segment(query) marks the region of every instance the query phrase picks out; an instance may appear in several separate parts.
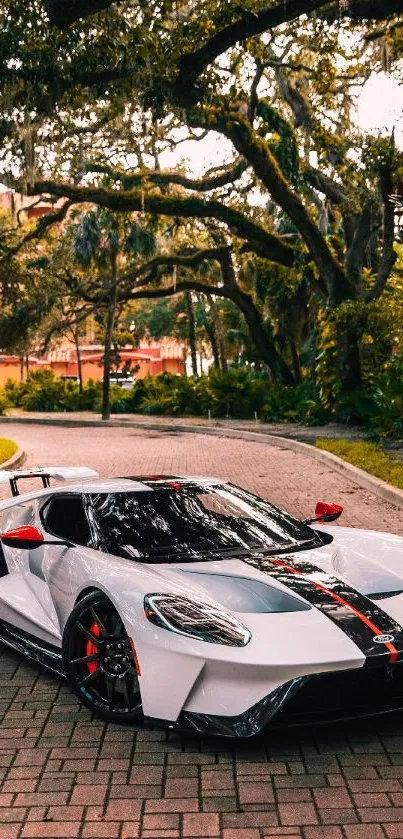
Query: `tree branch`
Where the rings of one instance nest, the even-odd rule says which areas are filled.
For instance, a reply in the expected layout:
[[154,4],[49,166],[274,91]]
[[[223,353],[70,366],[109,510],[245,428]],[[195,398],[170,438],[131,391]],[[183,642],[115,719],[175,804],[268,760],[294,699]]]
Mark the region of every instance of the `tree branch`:
[[91,162],[85,163],[85,172],[102,173],[108,175],[115,181],[120,181],[127,190],[148,182],[160,186],[174,184],[182,186],[187,189],[202,192],[207,192],[222,187],[239,179],[248,167],[247,161],[241,159],[215,176],[193,179],[174,171],[160,171],[150,170],[130,171]]
[[326,0],[282,0],[275,6],[271,6],[257,13],[247,11],[236,21],[218,31],[200,48],[183,56],[180,60],[177,89],[193,87],[199,77],[207,67],[223,53],[238,43],[268,31],[286,22],[295,20],[304,14],[308,15],[313,11],[324,9],[323,17],[332,21],[336,20],[341,16],[356,21],[369,19],[382,20],[402,11],[401,0],[349,0],[348,4],[342,8],[337,0],[330,3]]
[[[318,127],[321,127],[321,134],[323,130],[314,114],[308,101],[296,87],[292,84],[284,66],[278,65],[275,69],[275,74],[281,95],[284,100],[290,107],[294,115],[295,123],[295,127],[303,127],[308,134],[315,140],[317,136]],[[330,132],[326,132],[330,142],[326,144],[326,152],[329,162],[336,168],[340,166],[343,162],[340,148],[340,142],[338,137]],[[274,51],[270,50],[271,57],[275,57]]]
[[38,182],[28,189],[31,194],[48,193],[69,198],[72,203],[94,203],[117,212],[130,212],[135,211],[189,218],[214,218],[226,224],[231,231],[241,239],[248,240],[249,244],[255,246],[260,255],[265,254],[265,258],[287,267],[292,267],[295,255],[293,247],[283,242],[280,236],[270,233],[235,209],[226,206],[216,200],[207,200],[197,197],[188,197],[146,194],[140,190],[118,191],[102,188],[86,187],[69,184],[44,181]]
[[289,0],[285,4],[283,0],[276,5],[263,10],[257,14],[247,10],[238,20],[217,32],[200,48],[183,56],[179,62],[179,72],[177,82],[177,89],[193,87],[199,76],[212,62],[238,42],[263,33],[284,23],[295,19],[304,14],[308,14],[324,5],[326,0]]
[[34,228],[24,235],[17,243],[17,244],[10,247],[1,247],[5,255],[0,258],[15,256],[25,245],[34,240],[42,238],[52,225],[62,221],[65,217],[72,203],[72,202],[66,200],[62,207],[58,210],[40,217]]
[[239,153],[248,159],[256,174],[271,194],[274,201],[284,210],[295,225],[306,244],[327,286],[330,304],[336,305],[347,297],[354,296],[354,291],[342,268],[331,251],[325,239],[299,197],[290,187],[268,145],[253,129],[249,122],[239,113],[224,114],[217,109],[209,108],[208,111],[192,111],[190,117],[195,125],[208,126],[229,138]]
[[120,0],[43,0],[43,4],[51,24],[63,28],[68,26],[78,20],[83,19],[97,12],[106,10]]
[[348,197],[344,187],[322,172],[311,167],[305,169],[305,177],[309,184],[324,195],[335,204],[340,205],[347,201]]
[[[391,15],[401,12],[401,0],[351,0],[346,8],[341,9],[337,1],[329,3],[329,0],[289,0],[286,4],[282,2],[256,14],[246,12],[239,20],[231,24],[211,38],[205,46],[189,55],[198,56],[199,63],[202,62],[202,68],[197,73],[196,78],[209,63],[237,42],[262,33],[285,22],[293,20],[303,14],[308,14],[316,9],[329,7],[326,11],[326,17],[332,20],[342,16],[358,21],[367,19],[384,20]],[[113,5],[118,5],[121,0],[43,0],[43,5],[51,24],[62,28],[70,25],[78,20],[86,18],[98,12],[107,10]],[[207,59],[206,64],[202,60],[202,54],[207,56],[210,51],[213,57]],[[222,39],[222,46],[217,50],[216,40]]]
[[[381,172],[380,179],[380,187],[383,200],[383,245],[381,262],[375,284],[369,296],[370,301],[378,298],[382,293],[390,276],[392,270],[398,258],[398,254],[394,249],[395,223],[395,207],[392,196],[394,186],[392,172],[386,168]],[[394,144],[394,137],[392,141]]]
[[[120,284],[127,283],[132,283],[143,275],[152,272],[160,267],[171,268],[175,266],[190,267],[194,267],[204,261],[215,260],[222,264],[222,262],[231,251],[230,246],[222,246],[198,250],[191,254],[175,254],[156,257],[144,264],[134,271],[121,275],[119,279]],[[143,285],[150,281],[147,277],[142,283]],[[136,283],[136,287],[141,283]]]

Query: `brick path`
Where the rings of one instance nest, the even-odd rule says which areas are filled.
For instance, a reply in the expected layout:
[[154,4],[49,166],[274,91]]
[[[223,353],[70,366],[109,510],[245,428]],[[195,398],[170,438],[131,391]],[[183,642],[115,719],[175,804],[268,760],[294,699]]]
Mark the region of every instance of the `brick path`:
[[[178,424],[191,427],[195,425],[200,426],[236,429],[294,438],[307,442],[314,442],[319,438],[330,438],[354,440],[366,439],[369,435],[364,429],[337,423],[328,423],[323,426],[305,426],[299,423],[263,423],[252,420],[207,418],[203,417],[175,417],[139,414],[111,414],[111,421],[123,423],[136,423],[157,425],[169,423]],[[92,422],[101,420],[101,415],[90,411],[72,412],[25,412],[20,409],[11,408],[7,412],[7,417],[24,417],[29,419],[68,420],[82,420]]]
[[[0,839],[27,839],[31,837],[89,837],[115,839],[170,839],[333,839],[403,839],[403,716],[316,729],[273,731],[244,744],[190,737],[159,731],[108,726],[92,717],[55,677],[5,651],[0,656],[0,711],[2,715],[0,735]],[[403,531],[403,513],[351,484],[337,474],[302,455],[256,443],[184,434],[140,432],[129,429],[90,429],[8,425],[1,432],[17,440],[28,453],[28,464],[85,463],[105,474],[129,474],[154,471],[208,473],[223,476],[263,494],[297,514],[309,514],[318,498],[340,501],[345,507],[344,523]]]

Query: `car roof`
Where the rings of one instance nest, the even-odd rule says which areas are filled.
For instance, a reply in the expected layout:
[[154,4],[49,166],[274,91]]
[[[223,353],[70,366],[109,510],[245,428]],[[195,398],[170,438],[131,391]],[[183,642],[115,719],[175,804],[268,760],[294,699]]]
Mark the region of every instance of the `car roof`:
[[163,487],[173,487],[177,484],[192,486],[214,486],[226,483],[225,479],[216,478],[205,476],[163,475],[151,475],[147,476],[133,476],[110,478],[91,478],[55,486],[27,493],[22,493],[17,496],[6,499],[0,503],[0,510],[36,499],[45,498],[60,494],[92,494],[151,491]]

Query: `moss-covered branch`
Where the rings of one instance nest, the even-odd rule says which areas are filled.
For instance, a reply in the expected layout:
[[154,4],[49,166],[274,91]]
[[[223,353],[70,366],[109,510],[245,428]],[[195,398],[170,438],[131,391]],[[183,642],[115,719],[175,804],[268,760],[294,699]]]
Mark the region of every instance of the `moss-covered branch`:
[[402,0],[350,0],[343,8],[337,0],[330,3],[326,0],[282,0],[277,5],[271,6],[256,13],[246,11],[234,22],[223,28],[217,30],[213,36],[200,48],[183,56],[180,61],[180,70],[178,80],[178,87],[187,89],[192,86],[207,67],[222,54],[238,43],[275,28],[286,22],[298,19],[301,15],[323,10],[323,16],[332,21],[342,16],[355,21],[371,19],[385,21],[390,15],[402,13]]
[[186,218],[212,218],[222,222],[239,238],[247,241],[251,247],[255,246],[259,255],[286,267],[292,267],[295,256],[293,247],[286,243],[278,236],[269,232],[234,208],[229,207],[216,200],[204,200],[197,196],[191,197],[162,195],[156,192],[147,193],[140,190],[120,191],[103,188],[78,186],[70,183],[58,183],[50,181],[40,181],[29,188],[30,194],[48,193],[53,195],[67,197],[74,203],[92,203],[120,212],[141,211],[162,215]]
[[338,205],[342,204],[348,200],[347,192],[343,186],[324,173],[312,167],[305,167],[304,174],[306,181],[315,189],[327,197],[333,203]]
[[[205,261],[217,261],[221,264],[224,259],[232,252],[229,246],[222,246],[197,250],[189,254],[172,254],[159,256],[152,259],[137,268],[133,271],[129,271],[119,277],[119,283],[124,285],[135,283],[135,289],[141,284],[149,282],[149,275],[153,275],[159,268],[166,269],[171,269],[175,266],[180,266],[186,268],[191,268],[200,264]],[[147,276],[145,280],[139,279],[145,275]]]
[[274,344],[267,333],[261,316],[250,295],[240,290],[238,286],[229,284],[224,282],[221,286],[211,286],[193,279],[181,281],[168,287],[141,288],[137,291],[127,292],[121,299],[126,302],[138,299],[156,299],[170,296],[187,291],[194,291],[208,295],[212,295],[232,300],[244,315],[253,344],[255,345],[261,359],[266,363],[277,381],[290,385],[294,384],[293,376],[290,370],[278,352]]
[[217,189],[232,183],[239,179],[249,166],[245,160],[239,160],[234,164],[224,168],[218,174],[201,178],[190,178],[176,171],[136,170],[138,171],[123,170],[117,167],[111,167],[107,165],[87,162],[84,169],[88,172],[105,174],[113,180],[122,183],[127,190],[146,184],[153,184],[157,186],[178,185],[190,190],[204,193]]
[[226,115],[218,109],[193,110],[190,118],[193,124],[199,127],[208,127],[221,133],[230,139],[238,152],[246,158],[252,166],[256,174],[269,191],[274,201],[284,210],[295,225],[306,244],[313,259],[327,287],[331,305],[336,305],[348,297],[354,296],[354,291],[343,269],[331,251],[325,237],[321,233],[297,193],[291,187],[282,172],[266,141],[257,134],[250,123],[240,113],[231,113]]

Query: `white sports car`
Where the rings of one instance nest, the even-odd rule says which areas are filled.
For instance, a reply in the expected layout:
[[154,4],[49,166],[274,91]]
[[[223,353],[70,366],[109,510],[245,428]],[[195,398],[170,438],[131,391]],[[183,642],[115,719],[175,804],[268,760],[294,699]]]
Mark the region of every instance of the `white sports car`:
[[[10,481],[13,498],[0,503],[0,641],[67,678],[82,702],[96,714],[118,723],[142,719],[177,729],[244,737],[253,736],[271,720],[291,723],[390,711],[403,707],[403,538],[389,534],[325,525],[341,514],[343,508],[319,501],[314,519],[301,522],[259,497],[217,478],[156,476],[104,479],[88,468],[50,468],[0,473],[0,484]],[[18,480],[41,476],[44,489],[19,496]],[[71,481],[65,486],[50,487],[50,478]]]

